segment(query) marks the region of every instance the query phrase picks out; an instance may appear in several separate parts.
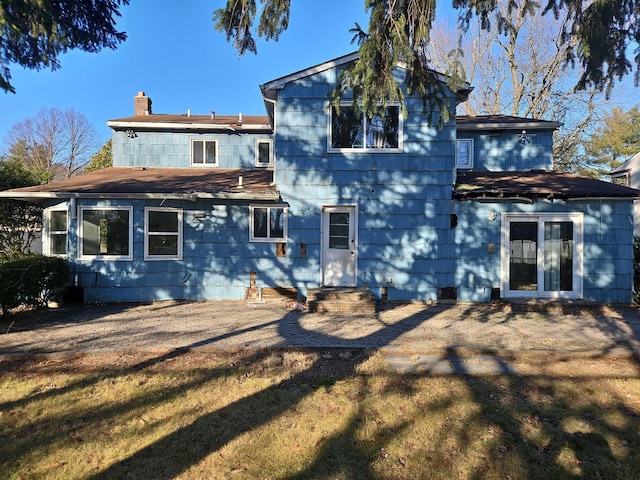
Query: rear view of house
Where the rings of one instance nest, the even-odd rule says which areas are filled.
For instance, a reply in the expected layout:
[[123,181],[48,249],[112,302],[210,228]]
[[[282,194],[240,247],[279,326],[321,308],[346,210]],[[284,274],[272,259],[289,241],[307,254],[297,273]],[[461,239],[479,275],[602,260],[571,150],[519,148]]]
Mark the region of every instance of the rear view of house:
[[[347,97],[339,109],[329,105],[328,97],[336,84],[340,69],[357,57],[353,53],[260,85],[266,108],[265,116],[171,115],[153,113],[151,99],[141,91],[134,98],[134,116],[108,121],[113,133],[113,167],[47,185],[2,192],[0,196],[42,202],[45,209],[44,252],[66,256],[87,301],[148,301],[168,299],[241,299],[251,290],[288,288],[303,299],[310,289],[325,287],[360,287],[388,300],[434,300],[446,298],[486,302],[493,298],[563,298],[629,304],[632,292],[633,200],[639,196],[635,189],[551,170],[553,138],[558,122],[503,116],[459,117],[438,124],[437,112],[423,112],[420,98],[406,97],[406,116],[399,105],[389,105],[381,115],[364,116]],[[442,90],[451,109],[467,98],[470,85],[451,92],[442,76]]]

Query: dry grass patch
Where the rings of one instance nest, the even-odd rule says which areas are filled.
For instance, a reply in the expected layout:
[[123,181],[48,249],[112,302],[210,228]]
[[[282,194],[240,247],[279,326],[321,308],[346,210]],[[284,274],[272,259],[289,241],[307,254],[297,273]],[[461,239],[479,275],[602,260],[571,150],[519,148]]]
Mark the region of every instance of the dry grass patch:
[[509,478],[514,479],[583,478],[640,479],[640,380],[636,378],[531,375],[522,377],[402,376],[388,371],[381,356],[357,352],[279,352],[227,355],[180,353],[156,356],[91,356],[42,361],[0,362],[0,479],[218,478],[223,479],[322,479]]

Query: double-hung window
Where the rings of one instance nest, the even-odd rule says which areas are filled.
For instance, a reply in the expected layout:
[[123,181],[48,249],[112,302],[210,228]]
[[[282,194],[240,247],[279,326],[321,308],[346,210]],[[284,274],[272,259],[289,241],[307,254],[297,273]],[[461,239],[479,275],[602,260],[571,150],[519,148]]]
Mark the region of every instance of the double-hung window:
[[218,146],[216,140],[191,140],[191,166],[217,166],[218,162]]
[[287,208],[280,205],[252,205],[250,208],[250,241],[255,242],[283,242],[286,240],[287,226]]
[[328,147],[329,151],[378,151],[383,152],[402,150],[402,120],[400,107],[395,105],[386,107],[383,113],[374,115],[366,115],[360,110],[351,105],[341,105],[339,109],[334,106],[330,109],[329,132],[329,143]]
[[79,207],[79,255],[81,259],[131,260],[133,256],[133,207]]
[[258,167],[269,167],[273,166],[273,144],[272,140],[268,139],[256,139],[256,158],[255,165]]
[[46,251],[48,255],[63,256],[67,256],[67,238],[68,220],[66,207],[65,209],[50,209],[46,210],[45,222],[46,232]]
[[160,208],[145,208],[145,251],[144,255],[146,260],[180,260],[182,257],[182,234],[183,230],[182,213],[182,209]]

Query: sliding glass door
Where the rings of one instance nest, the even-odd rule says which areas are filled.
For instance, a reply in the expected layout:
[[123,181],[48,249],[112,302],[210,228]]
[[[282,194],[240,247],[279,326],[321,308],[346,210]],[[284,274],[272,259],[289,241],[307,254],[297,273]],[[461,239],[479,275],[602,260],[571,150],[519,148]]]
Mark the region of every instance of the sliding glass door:
[[579,298],[582,294],[582,214],[556,214],[522,215],[503,214],[502,269],[502,291],[504,297],[516,297]]

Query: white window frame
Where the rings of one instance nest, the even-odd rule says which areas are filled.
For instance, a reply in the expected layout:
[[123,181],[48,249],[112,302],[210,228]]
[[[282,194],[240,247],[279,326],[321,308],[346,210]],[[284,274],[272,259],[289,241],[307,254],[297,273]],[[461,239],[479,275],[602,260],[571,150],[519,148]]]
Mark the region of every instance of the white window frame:
[[[58,206],[49,208],[45,210],[44,225],[44,231],[45,253],[50,256],[67,257],[68,255],[69,227],[69,213],[66,204],[63,206]],[[66,231],[56,231],[51,228],[52,223],[51,216],[52,212],[64,212],[66,216]],[[56,253],[52,252],[52,246],[51,235],[61,235],[64,233],[65,237],[65,253]]]
[[[96,260],[119,261],[127,261],[133,259],[133,206],[80,206],[78,209],[78,260]],[[83,233],[84,216],[84,212],[89,211],[107,211],[109,210],[125,210],[129,212],[128,239],[128,255],[96,255],[84,254],[83,247],[84,231]]]
[[[457,139],[456,142],[455,163],[456,169],[470,169],[474,168],[474,143],[473,139]],[[460,154],[460,148],[459,146],[464,143],[468,144],[468,159],[467,163],[461,163]]]
[[[624,183],[623,187],[624,186],[630,187],[630,178],[629,173],[628,171],[621,174],[612,175],[612,183],[616,184],[615,181],[617,179],[624,179]],[[617,185],[622,185],[618,183]]]
[[[402,109],[399,103],[394,102],[386,106],[388,107],[396,107],[398,110],[398,146],[394,148],[384,148],[366,147],[366,138],[363,146],[359,147],[353,147],[349,148],[345,147],[333,147],[332,144],[333,106],[329,104],[327,116],[328,120],[327,131],[327,151],[330,153],[346,152],[371,153],[397,153],[403,151],[403,140],[404,134]],[[340,102],[340,108],[350,108],[354,105],[350,102]],[[363,113],[362,118],[363,118],[362,131],[366,133],[367,118]]]
[[[218,139],[206,138],[192,138],[190,144],[190,163],[192,167],[204,168],[217,167],[219,163],[219,144]],[[206,155],[206,143],[215,143],[215,163],[205,163]],[[194,160],[194,154],[196,150],[195,142],[202,142],[202,153],[203,163],[196,163]]]
[[[288,207],[282,204],[257,204],[253,205],[250,205],[249,212],[250,214],[249,231],[250,242],[261,242],[282,243],[287,241],[288,229]],[[267,218],[269,221],[271,217],[270,214],[272,208],[283,210],[283,237],[271,237],[270,230],[270,221],[267,222],[267,237],[258,237],[254,236],[254,210],[258,208],[263,209],[267,208]]]
[[[274,160],[273,143],[273,139],[256,139],[255,144],[255,167],[266,168],[273,167]],[[268,163],[259,162],[259,148],[261,143],[265,143],[269,145],[269,156]]]
[[[179,208],[149,207],[145,207],[144,236],[144,259],[148,261],[165,260],[182,260],[183,252],[183,210]],[[177,232],[149,232],[149,212],[177,213],[178,228]],[[177,236],[177,253],[174,255],[162,255],[149,253],[149,238],[152,236],[162,236],[160,235],[173,236]]]
[[[569,213],[560,212],[556,213],[501,213],[501,291],[503,298],[560,298],[577,299],[583,297],[583,229],[584,217],[583,213]],[[544,291],[544,226],[545,222],[573,222],[573,291]],[[511,222],[533,222],[538,221],[537,254],[537,290],[509,290],[509,264],[510,258],[509,235]]]

